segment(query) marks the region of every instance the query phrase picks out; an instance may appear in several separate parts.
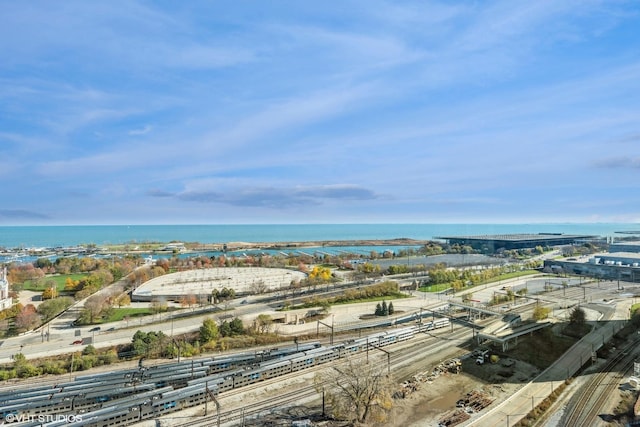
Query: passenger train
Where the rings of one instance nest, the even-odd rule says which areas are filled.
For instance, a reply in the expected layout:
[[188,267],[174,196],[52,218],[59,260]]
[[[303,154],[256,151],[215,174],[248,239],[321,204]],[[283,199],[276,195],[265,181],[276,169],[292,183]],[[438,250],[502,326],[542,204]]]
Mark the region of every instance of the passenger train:
[[[190,368],[188,363],[174,366],[161,375],[162,364],[140,375],[144,383],[137,385],[129,383],[109,399],[100,399],[100,391],[95,392],[87,386],[89,392],[65,401],[57,398],[55,393],[50,393],[51,405],[23,405],[15,404],[5,406],[2,394],[0,398],[4,419],[9,413],[14,420],[21,414],[34,415],[74,413],[77,418],[74,422],[67,419],[46,422],[19,423],[14,425],[22,427],[34,427],[83,426],[100,427],[129,425],[142,420],[156,418],[165,414],[201,404],[210,399],[212,395],[306,369],[342,358],[352,354],[409,340],[419,333],[449,326],[449,318],[438,318],[431,321],[390,331],[380,332],[334,345],[324,347],[314,343],[297,346],[299,352],[271,350],[268,360],[256,362],[255,352],[253,362],[244,354],[198,361],[198,366]],[[113,373],[109,375],[131,378],[129,374]],[[188,372],[194,373],[190,378]],[[82,380],[89,377],[78,377]],[[174,377],[180,380],[169,380]]]

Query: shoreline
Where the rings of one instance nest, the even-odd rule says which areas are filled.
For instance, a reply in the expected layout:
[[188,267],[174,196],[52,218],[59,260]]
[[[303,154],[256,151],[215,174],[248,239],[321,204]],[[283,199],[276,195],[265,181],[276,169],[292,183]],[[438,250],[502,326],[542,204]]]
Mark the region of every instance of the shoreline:
[[[203,252],[234,252],[246,250],[267,250],[286,251],[310,248],[355,247],[398,246],[421,246],[434,241],[405,238],[395,238],[392,239],[325,240],[262,242],[248,242],[238,241],[211,243],[187,242],[154,242],[139,244],[120,244],[97,246],[82,244],[65,248],[39,248],[35,249],[15,248],[8,248],[0,253],[0,257],[12,258],[0,262],[5,263],[33,257],[38,258],[46,258],[54,256],[83,256],[135,254],[154,254],[163,255],[180,254],[185,255]],[[178,250],[166,248],[171,244],[178,244],[183,246]]]
[[282,250],[297,248],[327,247],[344,246],[421,246],[431,241],[406,238],[397,238],[395,239],[370,239],[348,240],[298,241],[268,242],[238,242],[216,243],[203,244],[199,243],[184,243],[188,250],[221,250],[226,246],[227,250],[259,249]]

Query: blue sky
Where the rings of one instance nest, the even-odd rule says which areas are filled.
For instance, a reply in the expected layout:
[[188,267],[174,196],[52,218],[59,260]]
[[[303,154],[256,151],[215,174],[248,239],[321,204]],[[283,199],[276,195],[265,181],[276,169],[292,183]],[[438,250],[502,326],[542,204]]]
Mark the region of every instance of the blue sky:
[[36,224],[247,223],[640,222],[640,3],[633,1],[366,1],[307,2],[293,1],[119,1],[0,1],[0,177],[2,184],[0,225]]

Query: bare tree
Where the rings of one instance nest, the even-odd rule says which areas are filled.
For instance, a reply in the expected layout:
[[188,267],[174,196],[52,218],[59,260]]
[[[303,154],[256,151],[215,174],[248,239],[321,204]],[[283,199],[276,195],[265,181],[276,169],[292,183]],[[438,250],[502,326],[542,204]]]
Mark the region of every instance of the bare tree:
[[263,280],[259,279],[261,280],[254,280],[250,286],[250,291],[254,294],[261,294],[265,293],[268,289],[266,285]]
[[154,297],[151,301],[150,306],[150,310],[155,314],[156,314],[167,311],[168,307],[168,303],[164,297]]
[[109,307],[107,300],[107,296],[98,294],[96,294],[88,298],[84,305],[84,309],[81,315],[84,321],[88,323],[93,323],[102,313],[105,309]]
[[317,390],[324,393],[327,400],[335,417],[357,423],[378,422],[384,422],[393,404],[392,397],[394,382],[387,374],[383,364],[364,363],[360,360],[349,358],[342,364],[334,366],[316,375],[314,381]]

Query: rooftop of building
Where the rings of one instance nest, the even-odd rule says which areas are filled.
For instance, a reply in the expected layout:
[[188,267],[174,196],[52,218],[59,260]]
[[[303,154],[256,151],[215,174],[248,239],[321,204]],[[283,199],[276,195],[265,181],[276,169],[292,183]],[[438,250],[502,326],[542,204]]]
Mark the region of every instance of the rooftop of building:
[[510,234],[488,235],[451,236],[447,236],[435,237],[438,239],[449,239],[482,240],[490,240],[511,241],[515,242],[520,241],[541,241],[541,242],[553,239],[565,239],[569,240],[574,239],[585,239],[597,237],[592,235],[573,235],[558,233],[548,233],[526,234]]

